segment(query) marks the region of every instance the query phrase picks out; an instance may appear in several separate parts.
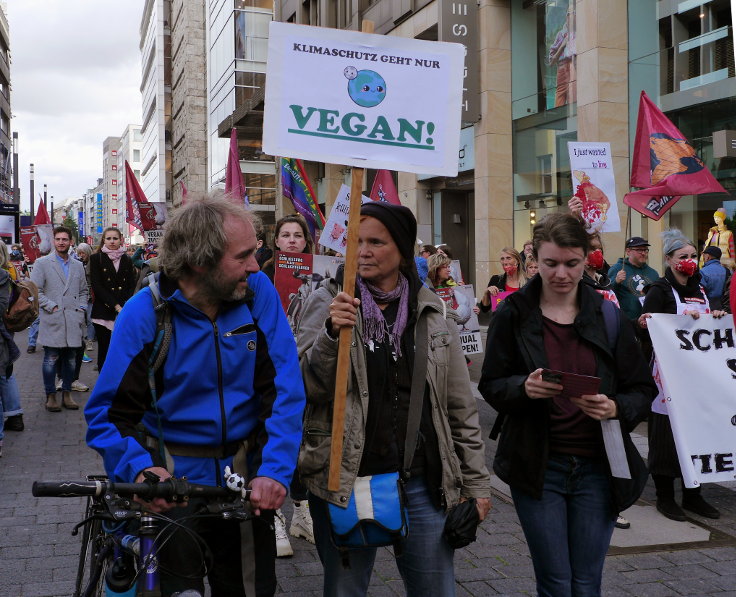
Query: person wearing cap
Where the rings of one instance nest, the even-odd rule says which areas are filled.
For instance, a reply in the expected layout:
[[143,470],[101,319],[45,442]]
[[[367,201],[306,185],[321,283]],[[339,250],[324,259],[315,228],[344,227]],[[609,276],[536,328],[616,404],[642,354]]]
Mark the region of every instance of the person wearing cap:
[[701,283],[706,293],[711,308],[718,309],[722,308],[721,297],[722,297],[727,276],[727,268],[722,265],[720,261],[722,254],[721,249],[715,246],[707,246],[703,251],[701,257],[704,265],[700,268]]
[[[402,471],[415,349],[415,329],[423,319],[427,324],[427,371],[419,434],[408,476],[403,474],[410,533],[398,542],[394,554],[408,597],[455,596],[454,551],[442,536],[448,510],[466,499],[475,498],[481,521],[490,509],[490,477],[486,466],[479,418],[460,344],[455,312],[444,307],[441,299],[419,281],[413,257],[413,241],[416,237],[416,221],[409,208],[371,201],[361,207],[355,299],[341,291],[341,280],[328,279],[308,298],[297,334],[297,345],[308,400],[298,469],[308,489],[317,550],[324,569],[324,596],[355,597],[367,594],[377,548],[336,548],[331,539],[328,503],[347,506],[357,478]],[[353,332],[344,429],[344,444],[337,492],[327,489],[339,331],[346,326]]]
[[619,259],[617,263],[610,268],[608,276],[612,283],[612,288],[618,299],[621,309],[631,321],[637,320],[642,312],[641,301],[644,296],[644,288],[659,278],[658,272],[647,264],[650,245],[647,240],[641,237],[630,237],[625,244],[625,257]]

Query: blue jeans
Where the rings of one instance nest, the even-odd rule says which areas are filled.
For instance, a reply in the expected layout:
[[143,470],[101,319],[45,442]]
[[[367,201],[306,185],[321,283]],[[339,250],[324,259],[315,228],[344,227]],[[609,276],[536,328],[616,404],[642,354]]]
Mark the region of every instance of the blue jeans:
[[75,366],[78,347],[44,347],[44,357],[42,365],[43,380],[46,395],[56,393],[56,383],[57,361],[61,362],[62,391],[71,391],[71,385],[74,380]]
[[86,335],[87,339],[91,341],[95,340],[95,331],[91,316],[92,309],[93,303],[88,301],[87,308],[85,313],[86,329],[87,327]]
[[[423,478],[409,480],[405,487],[408,507],[409,533],[403,544],[402,554],[396,557],[397,566],[404,582],[407,597],[455,597],[455,582],[453,561],[454,551],[442,537],[446,515],[444,511],[433,506]],[[343,566],[341,553],[332,542],[326,501],[310,494],[309,499],[317,550],[324,569],[324,597],[364,597],[367,593],[376,554],[376,548],[348,549],[350,569]]]
[[14,375],[12,375],[8,378],[0,375],[0,396],[5,417],[8,417],[23,414],[23,410],[20,403],[21,399],[18,383]]
[[38,334],[39,332],[40,318],[37,317],[28,328],[28,347],[35,347],[36,345]]
[[616,515],[611,500],[609,476],[604,462],[575,456],[551,454],[547,463],[542,499],[538,500],[512,487],[512,498],[531,553],[539,597],[599,597],[604,561],[613,531]]

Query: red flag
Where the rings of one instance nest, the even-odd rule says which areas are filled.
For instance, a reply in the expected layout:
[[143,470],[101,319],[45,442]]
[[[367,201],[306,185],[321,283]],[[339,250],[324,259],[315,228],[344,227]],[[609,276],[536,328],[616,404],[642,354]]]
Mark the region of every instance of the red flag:
[[34,225],[45,224],[51,224],[51,220],[45,205],[42,200],[39,204],[36,215],[34,221]]
[[378,170],[370,193],[370,198],[374,201],[381,201],[397,205],[401,205],[400,199],[390,171],[382,169]]
[[683,195],[709,193],[728,193],[718,182],[695,152],[685,137],[642,90],[640,102],[630,184],[634,187],[644,188],[624,195],[624,203],[646,216],[658,221]]
[[155,208],[148,202],[142,189],[129,164],[126,159],[125,164],[126,190],[126,222],[137,228],[142,232],[149,230],[153,230],[157,229]]
[[236,129],[233,127],[231,131],[230,145],[226,170],[225,185],[225,193],[236,199],[238,203],[244,202],[248,204],[245,185],[240,167],[237,137]]

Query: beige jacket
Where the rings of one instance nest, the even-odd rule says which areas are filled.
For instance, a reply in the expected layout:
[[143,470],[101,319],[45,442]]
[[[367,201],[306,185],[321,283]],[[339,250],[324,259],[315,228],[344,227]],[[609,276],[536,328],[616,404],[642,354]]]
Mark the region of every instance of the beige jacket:
[[[299,474],[311,493],[338,505],[345,505],[349,499],[362,457],[369,396],[365,356],[362,339],[362,321],[360,317],[353,333],[351,347],[351,374],[349,380],[346,407],[342,464],[339,491],[331,492],[327,490],[332,420],[332,407],[338,343],[328,335],[325,324],[329,316],[329,305],[339,288],[333,280],[311,294],[305,306],[297,334],[297,345],[307,396],[303,435],[298,464]],[[443,464],[442,489],[448,509],[457,504],[461,497],[490,497],[490,476],[485,464],[484,446],[475,399],[471,391],[468,370],[462,353],[454,312],[450,310],[445,318],[445,309],[441,299],[423,286],[418,295],[418,314],[428,317],[428,368],[427,375],[434,427],[438,438],[441,460]]]

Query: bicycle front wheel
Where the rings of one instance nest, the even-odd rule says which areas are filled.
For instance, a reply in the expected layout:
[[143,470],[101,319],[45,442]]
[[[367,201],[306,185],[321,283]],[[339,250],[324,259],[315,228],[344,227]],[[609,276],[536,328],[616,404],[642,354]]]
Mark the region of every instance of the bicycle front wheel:
[[110,558],[109,557],[112,550],[112,538],[103,531],[101,521],[92,519],[84,527],[80,552],[74,597],[105,597],[105,576]]

